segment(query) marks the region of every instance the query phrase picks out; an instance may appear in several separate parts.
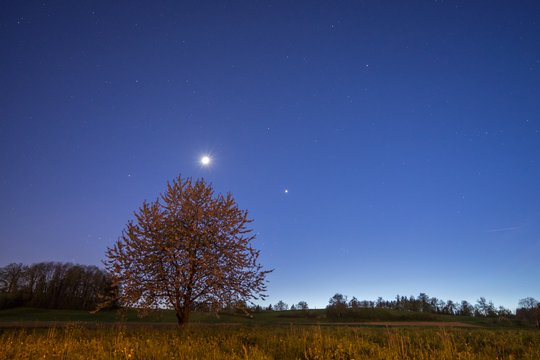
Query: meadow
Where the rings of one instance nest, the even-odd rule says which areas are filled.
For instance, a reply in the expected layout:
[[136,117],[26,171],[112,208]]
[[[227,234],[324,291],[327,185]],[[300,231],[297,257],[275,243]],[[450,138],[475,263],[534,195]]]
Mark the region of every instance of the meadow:
[[536,359],[540,359],[540,332],[533,330],[465,328],[379,328],[343,326],[313,326],[291,325],[287,326],[195,325],[183,330],[173,328],[133,327],[119,325],[90,328],[74,323],[68,326],[36,329],[2,329],[0,336],[0,359],[34,359],[38,358],[57,359],[240,359]]
[[[325,318],[323,309],[307,312],[263,312],[250,317],[235,313],[223,314],[218,318],[207,314],[194,314],[194,323],[185,329],[178,329],[171,313],[166,311],[143,319],[138,318],[134,312],[106,312],[93,314],[83,311],[22,309],[0,310],[0,359],[162,359],[166,358],[183,359],[536,359],[540,359],[540,331],[513,323],[458,322],[461,318],[440,316],[423,323],[431,326],[413,326],[422,318],[418,313],[396,322],[400,314],[386,311],[374,312],[362,322],[332,322]],[[462,326],[446,326],[457,323]],[[383,320],[377,323],[370,320]]]

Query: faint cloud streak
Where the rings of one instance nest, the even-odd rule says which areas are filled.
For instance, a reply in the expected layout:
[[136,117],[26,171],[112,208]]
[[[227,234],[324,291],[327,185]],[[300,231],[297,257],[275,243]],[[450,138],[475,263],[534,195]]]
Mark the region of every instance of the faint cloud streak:
[[497,228],[484,231],[488,233],[501,232],[507,232],[519,230],[520,226],[512,226],[514,227],[509,227]]

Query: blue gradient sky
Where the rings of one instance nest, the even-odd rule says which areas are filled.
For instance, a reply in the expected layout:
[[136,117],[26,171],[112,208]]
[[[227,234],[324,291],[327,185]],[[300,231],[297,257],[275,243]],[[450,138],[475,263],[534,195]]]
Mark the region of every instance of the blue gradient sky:
[[[107,246],[112,244],[143,199],[155,199],[174,176],[205,177],[220,192],[231,192],[242,208],[250,209],[264,266],[276,269],[270,276],[268,305],[281,299],[290,304],[304,299],[311,306],[324,307],[335,291],[369,300],[422,293],[444,299],[476,301],[481,295],[499,305],[515,308],[519,299],[529,296],[540,298],[540,20],[540,1],[368,1],[327,2],[221,1],[116,1],[13,1],[0,4],[0,266],[11,262],[66,261],[99,265]],[[197,160],[206,152],[214,158],[210,168],[202,168]]]

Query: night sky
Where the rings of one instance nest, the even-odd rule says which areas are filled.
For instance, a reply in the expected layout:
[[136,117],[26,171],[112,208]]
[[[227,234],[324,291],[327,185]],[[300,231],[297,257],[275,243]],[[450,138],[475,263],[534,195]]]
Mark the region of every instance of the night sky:
[[[232,192],[240,207],[250,211],[263,266],[276,269],[269,277],[269,298],[265,303],[306,301],[312,307],[324,307],[335,292],[370,300],[423,293],[443,299],[476,301],[481,295],[512,310],[524,296],[540,297],[540,2],[536,1],[214,1],[2,1],[0,13],[0,267],[12,262],[65,261],[101,265],[106,247],[113,244],[144,199],[154,200],[177,175],[206,179],[221,193]],[[212,159],[207,167],[199,161],[204,154]]]

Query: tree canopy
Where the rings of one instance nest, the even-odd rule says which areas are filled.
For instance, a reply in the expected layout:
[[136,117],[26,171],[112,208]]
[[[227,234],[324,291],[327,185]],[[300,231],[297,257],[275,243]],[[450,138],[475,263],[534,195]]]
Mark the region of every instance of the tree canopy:
[[190,311],[199,307],[218,309],[236,303],[265,298],[266,276],[270,271],[264,270],[258,261],[259,251],[251,246],[256,236],[248,226],[251,221],[246,210],[239,209],[231,194],[214,196],[214,188],[201,179],[194,182],[189,178],[183,179],[179,177],[168,183],[166,192],[153,202],[145,201],[135,214],[135,221],[129,221],[121,236],[106,253],[106,266],[119,286],[119,294],[122,305],[135,307],[143,311],[163,307],[174,308],[179,325],[188,323]]

